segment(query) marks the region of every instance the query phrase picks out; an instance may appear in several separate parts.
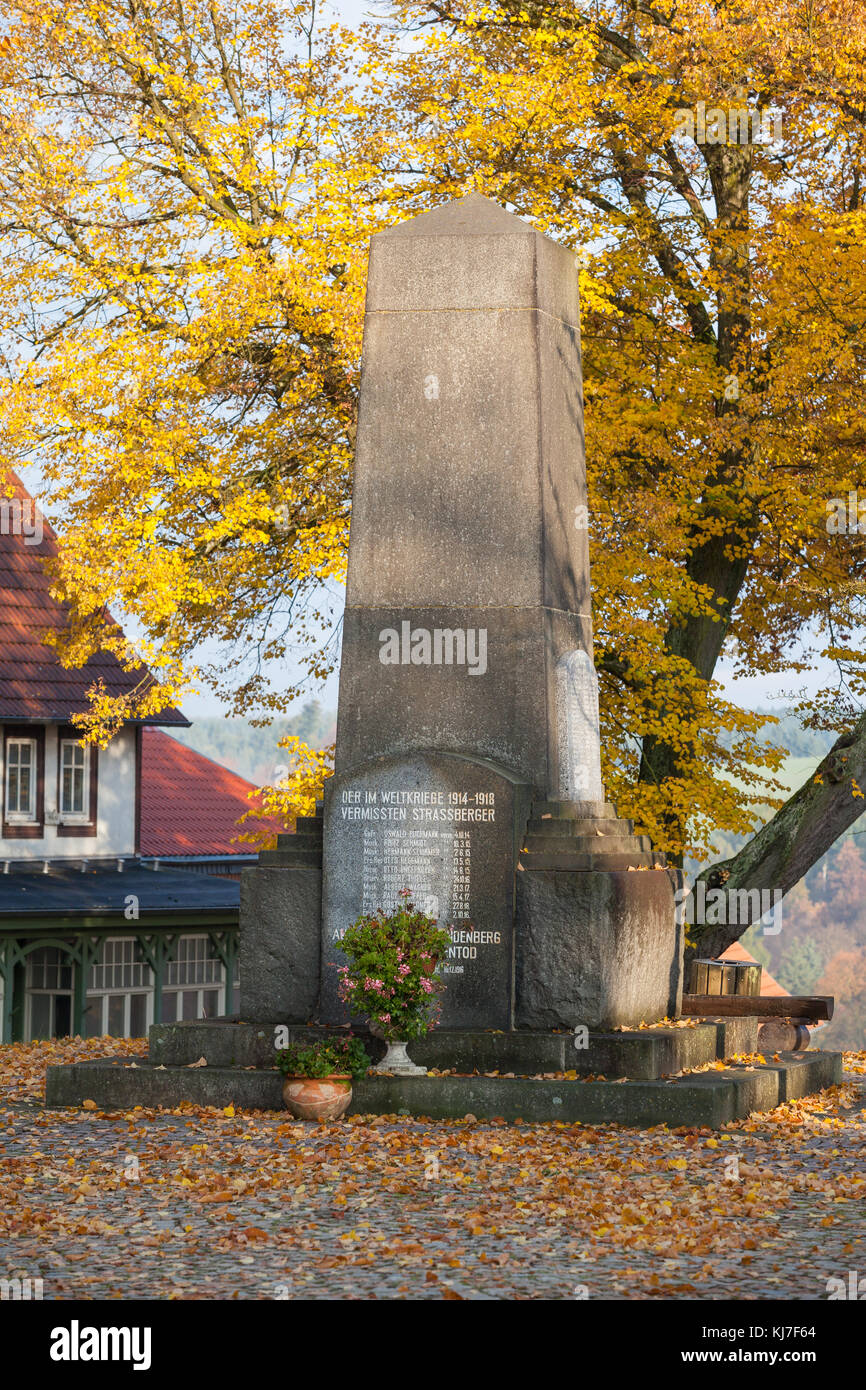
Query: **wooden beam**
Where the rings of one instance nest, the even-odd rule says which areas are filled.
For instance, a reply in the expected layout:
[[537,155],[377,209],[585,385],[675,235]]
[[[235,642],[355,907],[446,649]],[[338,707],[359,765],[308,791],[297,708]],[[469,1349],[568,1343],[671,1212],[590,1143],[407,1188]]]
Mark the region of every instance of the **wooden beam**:
[[705,995],[685,994],[682,1001],[682,1012],[683,1016],[713,1017],[730,1016],[775,1017],[820,1020],[830,1020],[833,1016],[835,999],[831,996],[763,996]]

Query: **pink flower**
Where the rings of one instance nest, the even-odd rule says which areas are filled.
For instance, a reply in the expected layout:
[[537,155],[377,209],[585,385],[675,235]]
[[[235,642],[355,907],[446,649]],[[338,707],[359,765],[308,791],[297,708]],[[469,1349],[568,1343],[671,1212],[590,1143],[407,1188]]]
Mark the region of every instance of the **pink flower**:
[[378,1021],[381,1023],[388,1023],[391,1021],[391,1017],[390,1013],[386,1013],[379,1016]]
[[420,980],[420,985],[426,994],[432,992],[433,986],[428,978],[425,977]]
[[406,964],[401,964],[398,968],[398,973],[400,976],[404,976],[410,973],[410,967]]

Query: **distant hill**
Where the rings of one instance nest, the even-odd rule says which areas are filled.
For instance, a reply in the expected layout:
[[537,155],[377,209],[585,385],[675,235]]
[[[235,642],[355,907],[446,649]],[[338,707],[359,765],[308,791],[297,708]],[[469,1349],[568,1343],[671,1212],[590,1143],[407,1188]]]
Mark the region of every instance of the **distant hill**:
[[271,784],[285,775],[287,760],[285,751],[278,748],[279,738],[293,734],[312,747],[319,748],[333,742],[336,723],[336,712],[322,708],[316,700],[307,703],[297,716],[277,719],[267,727],[257,727],[242,719],[219,716],[197,718],[190,729],[171,729],[172,736],[194,749],[258,785]]
[[[819,760],[829,751],[838,735],[832,732],[815,731],[803,728],[798,718],[791,714],[780,715],[769,709],[761,708],[754,712],[764,716],[775,716],[779,723],[765,725],[759,737],[768,744],[786,748],[790,758],[799,758]],[[724,735],[722,742],[728,742]]]

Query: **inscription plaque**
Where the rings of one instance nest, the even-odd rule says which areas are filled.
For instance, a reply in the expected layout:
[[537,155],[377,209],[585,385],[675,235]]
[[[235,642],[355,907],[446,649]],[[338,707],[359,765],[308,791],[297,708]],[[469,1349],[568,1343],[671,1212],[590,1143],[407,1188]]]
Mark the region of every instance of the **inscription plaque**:
[[336,964],[340,963],[339,940],[345,929],[361,915],[397,908],[404,890],[411,891],[414,904],[451,930],[451,943],[443,969],[447,987],[442,999],[442,1026],[510,1028],[512,1010],[513,948],[512,938],[516,810],[523,807],[520,784],[486,761],[436,754],[419,754],[407,759],[380,759],[359,773],[330,778],[326,790],[325,835],[332,871],[326,882],[324,904],[323,1022],[347,1021],[343,1005],[338,1001]]

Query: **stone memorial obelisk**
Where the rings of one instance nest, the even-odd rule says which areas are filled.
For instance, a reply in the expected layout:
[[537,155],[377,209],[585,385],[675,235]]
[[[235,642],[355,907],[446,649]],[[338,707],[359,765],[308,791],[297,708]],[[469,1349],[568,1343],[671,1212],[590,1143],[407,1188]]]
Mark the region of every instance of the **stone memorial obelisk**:
[[[340,935],[360,913],[394,908],[403,891],[452,929],[442,1019],[446,1029],[591,1026],[666,1012],[676,995],[676,941],[671,884],[665,873],[628,873],[655,860],[602,800],[597,693],[592,647],[577,273],[572,254],[484,197],[474,194],[374,236],[371,243],[334,777],[325,785],[321,1021],[346,1021],[335,990]],[[661,964],[647,961],[661,947]]]
[[115,1059],[48,1070],[46,1103],[121,1106],[181,1103],[278,1108],[283,1090],[273,1048],[312,1041],[349,1022],[336,988],[341,936],[361,914],[396,907],[404,893],[450,929],[440,1027],[412,1044],[412,1064],[355,1080],[354,1113],[601,1123],[721,1125],[841,1078],[841,1055],[823,1052],[749,1072],[718,1070],[695,1079],[686,1069],[757,1048],[757,1019],[731,1017],[685,1028],[629,1029],[679,1013],[683,950],[672,874],[650,844],[602,798],[598,693],[592,652],[577,276],[571,254],[488,200],[473,194],[373,237],[367,298],[335,767],[320,805],[242,875],[240,914],[240,1017],[152,1027],[150,1062],[125,1068]]

